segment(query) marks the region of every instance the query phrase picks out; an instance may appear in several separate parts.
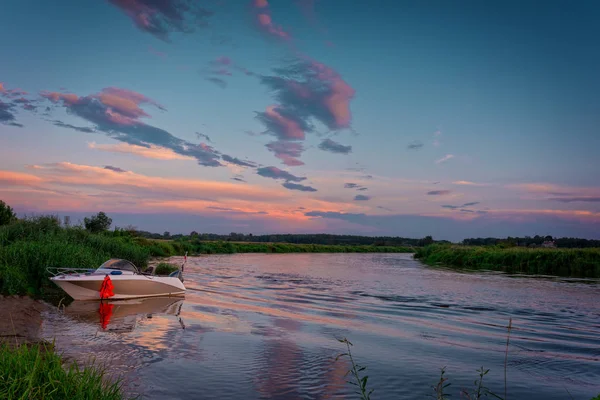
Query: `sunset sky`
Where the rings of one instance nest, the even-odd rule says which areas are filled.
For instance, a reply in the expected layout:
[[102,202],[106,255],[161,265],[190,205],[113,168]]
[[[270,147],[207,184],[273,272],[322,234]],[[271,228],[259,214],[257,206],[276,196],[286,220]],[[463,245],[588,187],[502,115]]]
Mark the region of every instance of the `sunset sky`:
[[543,235],[600,238],[600,3],[593,1],[481,1],[213,0],[82,0],[40,1],[10,0],[3,2],[0,55],[0,197],[22,215],[49,212],[78,219],[99,211],[106,211],[120,227],[129,224],[154,232],[335,233],[399,236],[459,240],[465,237]]

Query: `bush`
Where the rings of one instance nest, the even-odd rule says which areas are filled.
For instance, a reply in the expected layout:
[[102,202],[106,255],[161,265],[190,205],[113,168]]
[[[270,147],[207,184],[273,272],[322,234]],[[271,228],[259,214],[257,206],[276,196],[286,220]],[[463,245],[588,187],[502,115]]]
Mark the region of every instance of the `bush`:
[[161,262],[157,266],[155,270],[155,275],[160,275],[165,276],[170,274],[175,271],[179,270],[178,266],[174,264]]

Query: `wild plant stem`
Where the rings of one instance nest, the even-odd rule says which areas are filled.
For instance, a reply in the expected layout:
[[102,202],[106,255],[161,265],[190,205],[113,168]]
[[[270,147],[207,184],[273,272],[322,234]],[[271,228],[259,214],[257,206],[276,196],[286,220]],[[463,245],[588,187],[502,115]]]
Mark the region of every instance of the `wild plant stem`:
[[507,400],[507,361],[509,345],[510,335],[512,327],[512,318],[509,319],[508,332],[506,346],[505,354],[504,371],[504,400]]

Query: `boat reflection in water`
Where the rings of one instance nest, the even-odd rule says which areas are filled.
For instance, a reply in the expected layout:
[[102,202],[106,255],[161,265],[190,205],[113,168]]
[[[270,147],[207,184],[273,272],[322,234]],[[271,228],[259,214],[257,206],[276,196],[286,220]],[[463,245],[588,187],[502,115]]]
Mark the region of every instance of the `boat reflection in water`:
[[64,309],[64,314],[85,323],[99,324],[103,330],[107,330],[113,332],[130,332],[134,330],[139,320],[147,318],[152,318],[153,314],[157,314],[172,315],[178,318],[183,329],[185,326],[179,315],[185,298],[181,296],[170,296],[168,297],[158,297],[140,298],[121,300],[85,301],[74,301]]

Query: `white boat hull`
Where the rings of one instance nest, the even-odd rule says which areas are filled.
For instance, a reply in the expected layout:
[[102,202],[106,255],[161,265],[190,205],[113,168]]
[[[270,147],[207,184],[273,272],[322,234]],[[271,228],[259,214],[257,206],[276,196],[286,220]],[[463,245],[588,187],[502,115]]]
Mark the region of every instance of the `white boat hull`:
[[[186,288],[178,277],[164,277],[144,275],[134,275],[125,274],[121,275],[110,275],[114,295],[109,298],[110,300],[129,299],[133,298],[181,295],[185,293]],[[80,274],[74,275],[62,275],[49,278],[75,300],[101,300],[100,293],[100,289],[105,276],[102,274],[92,274],[90,275]]]

